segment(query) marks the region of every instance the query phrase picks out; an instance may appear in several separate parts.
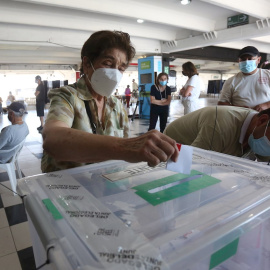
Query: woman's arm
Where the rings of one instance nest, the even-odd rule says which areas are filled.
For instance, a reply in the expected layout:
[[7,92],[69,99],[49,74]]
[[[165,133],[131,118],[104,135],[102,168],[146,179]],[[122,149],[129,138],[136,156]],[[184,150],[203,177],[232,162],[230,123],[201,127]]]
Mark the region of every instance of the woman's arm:
[[170,105],[171,101],[171,95],[168,95],[168,98],[165,100],[162,101],[166,101],[161,105],[165,106],[163,105]]
[[155,98],[155,94],[157,90],[158,92],[157,87],[156,85],[152,85],[151,87],[150,98],[150,103],[152,104],[159,105],[163,105],[164,101],[162,100],[156,100]]
[[155,166],[161,162],[164,162],[171,158],[175,162],[178,156],[178,152],[175,141],[163,134],[155,130],[146,133],[138,137],[126,139],[109,136],[93,134],[70,128],[63,122],[55,120],[48,120],[43,130],[43,147],[46,152],[57,160],[60,161],[72,161],[82,163],[90,163],[111,160],[124,160],[128,162],[134,162],[147,161],[149,166]]
[[191,96],[191,93],[194,87],[189,85],[188,85],[186,89],[183,89],[183,92],[181,89],[182,93],[182,96],[185,97]]
[[181,89],[180,88],[179,94],[182,95],[184,90],[185,90],[184,87]]
[[164,102],[166,101],[162,100],[156,100],[154,96],[150,96],[150,100],[151,104],[162,105],[164,105]]

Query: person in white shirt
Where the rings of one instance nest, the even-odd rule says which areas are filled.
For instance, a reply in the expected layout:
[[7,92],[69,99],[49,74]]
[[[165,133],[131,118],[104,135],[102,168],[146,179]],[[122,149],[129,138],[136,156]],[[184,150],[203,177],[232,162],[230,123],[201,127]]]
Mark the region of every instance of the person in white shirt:
[[188,76],[188,79],[186,83],[180,91],[180,95],[182,96],[182,103],[184,107],[184,114],[187,114],[198,109],[198,102],[200,94],[200,80],[198,75],[199,75],[196,68],[192,62],[187,62],[182,65],[182,73],[184,76]]
[[229,79],[224,83],[218,103],[218,105],[227,105],[243,107],[251,108],[259,112],[266,109],[270,108],[270,70],[257,68],[258,64],[259,64],[261,59],[259,51],[255,47],[251,46],[247,46],[240,50],[238,62],[239,62],[239,67],[241,71]]
[[138,97],[138,85],[135,81],[135,79],[133,79],[132,82],[132,103],[134,102],[136,104]]
[[137,91],[138,89],[138,85],[135,81],[135,79],[133,79],[132,82],[132,89],[133,91]]

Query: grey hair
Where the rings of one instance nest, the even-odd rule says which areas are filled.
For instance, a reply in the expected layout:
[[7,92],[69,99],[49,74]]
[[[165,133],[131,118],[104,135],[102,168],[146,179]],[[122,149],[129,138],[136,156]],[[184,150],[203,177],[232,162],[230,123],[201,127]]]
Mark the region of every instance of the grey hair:
[[16,112],[12,110],[9,111],[12,111],[14,113],[15,117],[22,117],[24,114],[25,110],[24,109],[20,109],[19,112]]

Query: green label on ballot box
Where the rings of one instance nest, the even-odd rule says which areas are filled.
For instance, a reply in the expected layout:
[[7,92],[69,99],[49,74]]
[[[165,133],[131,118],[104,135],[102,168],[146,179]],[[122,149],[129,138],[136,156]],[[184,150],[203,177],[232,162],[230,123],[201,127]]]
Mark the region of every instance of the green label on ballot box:
[[226,260],[232,256],[236,254],[238,246],[239,238],[238,238],[227,245],[211,255],[209,270],[212,269],[217,266],[221,263]]
[[52,215],[55,220],[61,219],[63,218],[61,214],[58,210],[54,205],[50,199],[45,199],[43,200],[42,201],[44,205],[45,205],[47,209]]
[[190,175],[180,173],[160,179],[156,180],[140,185],[132,188],[136,190],[136,194],[138,195],[149,203],[155,206],[164,202],[180,197],[199,190],[218,183],[222,181],[212,177],[204,174],[198,171],[192,170]]

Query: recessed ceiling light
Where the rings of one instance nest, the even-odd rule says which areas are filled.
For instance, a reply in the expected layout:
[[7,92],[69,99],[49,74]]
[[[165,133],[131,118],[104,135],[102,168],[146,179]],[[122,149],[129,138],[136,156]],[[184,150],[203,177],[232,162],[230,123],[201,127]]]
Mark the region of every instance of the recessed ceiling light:
[[143,23],[145,21],[142,19],[137,19],[138,24],[139,23]]
[[180,0],[180,2],[182,5],[186,5],[191,3],[191,0]]

